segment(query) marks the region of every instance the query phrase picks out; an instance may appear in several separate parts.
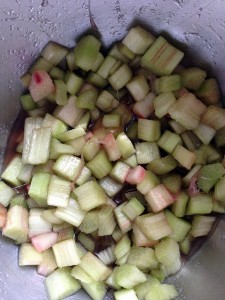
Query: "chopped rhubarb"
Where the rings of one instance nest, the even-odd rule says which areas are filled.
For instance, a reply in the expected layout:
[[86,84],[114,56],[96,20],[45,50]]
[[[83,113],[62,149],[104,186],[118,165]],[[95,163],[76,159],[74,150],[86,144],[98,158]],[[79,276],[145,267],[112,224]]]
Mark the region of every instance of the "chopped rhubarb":
[[4,226],[6,221],[7,215],[7,210],[1,203],[0,205],[0,228],[1,230]]
[[199,175],[197,177],[196,175],[192,177],[190,184],[187,191],[189,196],[195,196],[199,194],[200,192],[199,188],[198,187],[197,182]]
[[55,88],[53,83],[50,77],[46,71],[42,70],[37,70],[39,71],[35,71],[32,75],[31,81],[29,87],[30,92],[33,99],[36,102],[43,99],[49,95],[50,94],[54,92]]
[[111,133],[110,133],[106,135],[103,140],[103,144],[108,156],[110,161],[114,161],[119,159],[121,157],[121,153],[116,140],[113,134]]
[[31,238],[32,245],[33,245],[35,249],[39,252],[42,252],[50,248],[56,243],[58,238],[58,234],[55,232],[51,232],[47,233],[41,234]]
[[139,117],[142,118],[146,118],[150,116],[154,111],[153,99],[155,98],[155,94],[154,93],[150,93],[141,101],[135,102],[135,103],[132,108],[133,112]]
[[157,240],[151,240],[145,236],[143,232],[141,230],[137,225],[135,222],[133,225],[133,238],[132,238],[134,246],[143,247],[151,247],[155,246],[158,242]]
[[126,182],[130,184],[136,184],[136,185],[143,181],[145,177],[146,173],[146,171],[142,166],[138,165],[138,166],[130,170],[126,178]]
[[151,189],[145,196],[146,201],[147,201],[151,208],[153,212],[157,213],[158,212],[162,210],[171,204],[175,201],[175,197],[169,192],[163,184],[161,184]]

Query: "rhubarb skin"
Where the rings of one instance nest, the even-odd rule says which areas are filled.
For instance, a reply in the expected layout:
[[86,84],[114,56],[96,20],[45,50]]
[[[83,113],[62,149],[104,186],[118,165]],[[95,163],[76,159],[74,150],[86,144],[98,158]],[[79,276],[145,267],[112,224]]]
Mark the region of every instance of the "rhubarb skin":
[[46,71],[44,70],[37,70],[39,71],[35,71],[32,75],[31,81],[29,87],[30,93],[34,101],[37,102],[43,99],[49,95],[49,94],[54,93],[55,89],[55,87],[50,77]]
[[143,181],[146,175],[146,171],[142,166],[138,165],[138,166],[130,170],[126,178],[126,182],[130,184],[136,184],[136,185]]
[[51,232],[42,234],[39,235],[31,238],[32,246],[33,244],[34,248],[39,252],[42,252],[50,248],[56,243],[58,238],[58,234],[55,232]]

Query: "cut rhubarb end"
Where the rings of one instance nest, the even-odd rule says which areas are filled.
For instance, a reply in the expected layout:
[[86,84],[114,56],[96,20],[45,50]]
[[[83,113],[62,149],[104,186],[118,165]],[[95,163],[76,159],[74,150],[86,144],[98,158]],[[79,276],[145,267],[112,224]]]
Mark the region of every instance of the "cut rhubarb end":
[[43,70],[38,70],[40,71],[35,71],[32,75],[31,81],[29,87],[30,92],[32,97],[35,102],[37,102],[42,99],[46,97],[50,94],[54,92],[55,88],[53,83],[50,77],[47,72]]
[[1,203],[0,206],[0,231],[4,226],[6,221],[7,215],[7,210]]
[[133,112],[138,116],[142,118],[148,118],[154,111],[153,99],[155,98],[155,94],[151,92],[144,98],[144,99],[138,102],[135,102],[135,103],[132,108]]
[[34,248],[39,252],[42,252],[50,248],[56,243],[58,238],[58,234],[55,232],[51,232],[42,234],[39,235],[31,238],[32,246],[33,244]]
[[163,184],[161,184],[151,189],[145,196],[146,201],[147,201],[151,208],[153,212],[157,213],[158,212],[162,210],[174,202],[175,199],[174,198],[171,194],[166,188]]
[[138,184],[144,180],[146,174],[146,170],[141,166],[140,165],[130,170],[126,178],[126,182],[130,184]]
[[115,161],[119,159],[121,157],[121,153],[117,142],[113,134],[111,133],[110,133],[106,135],[103,141],[104,143],[104,147],[106,151],[110,161]]

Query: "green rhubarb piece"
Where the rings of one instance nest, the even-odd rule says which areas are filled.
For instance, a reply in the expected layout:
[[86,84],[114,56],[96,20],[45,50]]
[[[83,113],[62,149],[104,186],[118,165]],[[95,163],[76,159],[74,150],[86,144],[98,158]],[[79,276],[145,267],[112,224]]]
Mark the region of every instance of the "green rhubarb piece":
[[123,185],[123,184],[120,183],[108,176],[107,176],[98,181],[100,185],[103,189],[104,189],[106,193],[109,197],[113,197],[114,196],[122,189]]
[[181,175],[175,173],[171,173],[162,178],[162,182],[168,190],[172,192],[173,194],[177,194],[180,190],[182,182],[182,178]]
[[147,165],[147,169],[151,171],[157,175],[163,175],[167,174],[173,170],[177,167],[177,161],[170,155],[168,155],[162,158],[158,158],[154,160]]
[[81,285],[82,287],[89,296],[94,300],[103,300],[105,296],[107,291],[106,286],[104,282],[99,282],[95,281],[91,283],[87,283],[81,282]]
[[27,95],[23,95],[20,97],[20,101],[22,106],[24,110],[29,111],[35,109],[37,106],[33,99],[32,98],[30,94],[25,94]]
[[49,72],[53,66],[53,64],[49,62],[44,58],[43,57],[39,57],[31,67],[29,71],[32,75],[35,71],[44,70],[47,72]]
[[170,235],[175,241],[180,242],[183,240],[190,230],[191,228],[191,224],[181,218],[176,217],[175,215],[168,210],[165,210],[165,214],[168,222],[170,226],[172,229],[173,233]]
[[78,281],[72,276],[71,275],[71,268],[69,267],[65,267],[56,270],[45,279],[45,284],[49,299],[50,300],[56,300],[63,299],[72,295],[78,291],[81,287]]
[[157,143],[159,147],[166,151],[167,152],[171,154],[172,154],[178,144],[182,144],[182,141],[179,135],[171,132],[167,130],[166,129],[158,141]]
[[144,67],[145,67],[157,75],[170,75],[175,68],[179,63],[183,57],[184,53],[174,47],[167,42],[164,38],[160,36],[154,42],[150,47],[145,53],[141,59],[141,61]]
[[61,79],[56,79],[55,81],[54,79],[54,84],[56,89],[55,92],[55,100],[58,105],[66,105],[68,101],[67,96],[67,88],[63,80]]
[[179,217],[183,217],[185,214],[186,207],[188,202],[188,198],[189,198],[187,193],[183,191],[182,190],[176,198],[176,201],[173,203],[172,208],[172,212],[173,212],[175,216]]
[[20,248],[19,253],[19,266],[31,266],[40,265],[41,261],[42,263],[43,256],[42,258],[42,253],[38,252],[30,243],[23,243]]
[[28,206],[26,201],[25,196],[24,194],[17,194],[17,195],[13,197],[10,201],[10,207],[17,205],[20,206],[25,207],[23,208],[28,209]]
[[71,190],[71,185],[70,181],[68,181],[59,177],[55,175],[52,175],[50,181],[48,190],[47,203],[48,205],[53,206],[66,207],[68,206],[69,198]]
[[114,294],[115,300],[127,300],[125,299],[134,300],[138,300],[137,296],[134,290],[132,289],[124,289],[114,292]]
[[93,110],[95,107],[95,103],[97,99],[98,93],[99,92],[95,89],[90,89],[81,93],[77,98],[76,103],[77,107],[84,109]]
[[93,72],[90,72],[87,77],[86,80],[87,82],[96,86],[96,87],[103,88],[107,85],[108,81],[102,77],[98,74]]
[[182,254],[187,255],[189,254],[191,247],[191,243],[194,238],[193,237],[190,233],[179,243],[180,250]]
[[168,223],[164,212],[163,211],[156,214],[152,213],[144,214],[136,218],[136,223],[137,225],[143,233],[148,239],[157,241],[158,240],[164,237],[169,236],[172,232],[172,230]]
[[0,181],[0,204],[1,204],[5,207],[7,207],[9,205],[10,201],[10,199],[14,196],[15,192],[14,190],[10,188],[7,184],[2,181]]
[[138,284],[139,284],[146,281],[146,277],[144,273],[138,269],[135,265],[131,265],[126,263],[118,267],[118,268],[115,273],[115,275],[116,283],[123,288],[129,289],[132,288]]
[[137,189],[140,193],[144,195],[148,193],[150,189],[151,189],[158,185],[160,182],[159,178],[152,172],[150,170],[146,170],[146,174],[144,179],[140,182],[142,183],[137,184]]
[[123,206],[122,210],[129,219],[133,221],[136,217],[140,215],[144,212],[145,208],[136,198],[131,198],[128,202],[128,203]]
[[216,219],[216,217],[212,216],[208,216],[200,215],[198,216],[194,216],[193,219],[192,224],[191,235],[194,237],[199,237],[208,235],[210,232]]
[[218,180],[215,186],[214,192],[214,196],[216,200],[222,202],[222,204],[225,203],[225,191],[224,193],[225,187],[225,176],[224,176]]
[[[103,205],[99,211],[98,216],[99,221],[98,236],[105,236],[112,235],[113,232],[116,226],[116,222],[114,216],[114,211],[113,207],[109,205],[105,205],[104,207]],[[107,226],[104,225],[107,223]]]
[[137,160],[138,165],[139,164],[146,164],[151,162],[157,159],[160,159],[160,152],[158,146],[156,142],[141,142],[135,144]]
[[47,113],[44,118],[43,121],[42,126],[45,127],[50,127],[51,129],[51,133],[53,137],[55,137],[60,134],[66,131],[68,127],[64,122],[58,119],[50,114]]
[[79,263],[80,266],[93,280],[100,281],[106,280],[111,273],[111,269],[106,266],[102,261],[93,254],[91,252],[87,252],[82,258],[80,264]]
[[156,116],[159,118],[161,118],[167,114],[168,114],[169,109],[173,103],[174,104],[176,101],[176,99],[173,93],[171,92],[164,92],[162,93],[161,93],[153,99],[153,103],[155,111]]
[[91,35],[87,35],[89,36],[85,36],[82,38],[80,40],[77,44],[74,51],[74,57],[75,65],[85,71],[88,71],[92,69],[98,56],[99,51],[101,46],[101,42]]
[[56,173],[56,174],[65,178],[71,181],[75,181],[78,177],[83,167],[83,162],[81,158],[75,156],[69,155],[63,154],[65,155],[61,155],[56,161],[53,167],[53,169]]
[[64,46],[55,42],[50,41],[44,48],[41,53],[44,58],[49,62],[54,65],[58,65],[63,58],[67,55],[68,51],[68,49]]
[[26,241],[27,240],[28,232],[28,211],[24,207],[17,205],[13,205],[15,206],[10,207],[7,213],[7,216],[5,226],[3,227],[2,234],[3,235],[9,238],[14,240],[18,243],[22,243]]
[[175,240],[171,238],[168,238],[161,241],[157,244],[155,246],[155,254],[157,258],[160,263],[166,266],[169,266],[174,263],[176,259],[180,257],[179,245]]
[[131,230],[132,228],[132,223],[131,221],[123,211],[123,207],[125,206],[127,202],[125,202],[121,204],[114,209],[114,213],[118,224],[122,232],[125,233]]
[[91,174],[92,175],[90,170],[89,170],[85,165],[76,180],[76,184],[79,186],[87,182],[91,178]]
[[74,95],[78,93],[82,86],[84,82],[84,79],[80,77],[74,73],[70,71],[67,71],[67,72],[64,79],[66,85],[67,91],[68,92],[72,95]]
[[85,249],[91,252],[93,252],[95,248],[95,244],[94,240],[87,235],[81,232],[80,232],[77,238],[78,241],[82,244]]
[[119,90],[123,88],[130,80],[132,77],[132,72],[129,66],[125,64],[124,64],[121,66],[108,78],[109,82],[113,88],[115,90]]
[[[15,156],[10,162],[5,169],[1,175],[1,178],[14,186],[20,186],[21,184],[21,183],[17,178],[17,177],[22,169],[23,167],[23,165],[22,160],[20,156]],[[4,187],[6,188],[5,185]]]
[[181,78],[183,86],[189,89],[194,90],[198,90],[204,81],[207,75],[206,71],[203,70],[197,67],[191,67],[193,68],[188,68],[183,70],[181,73]]
[[190,197],[187,208],[186,213],[186,215],[207,214],[210,214],[212,211],[213,206],[212,201],[212,195],[202,193],[195,196]]
[[161,285],[155,285],[147,295],[146,294],[145,300],[168,300],[175,299],[178,295],[178,293],[173,285],[163,284]]
[[160,281],[157,278],[150,275],[147,276],[147,281],[146,281],[143,283],[141,283],[134,287],[134,289],[136,293],[139,300],[145,300],[145,297],[155,284],[156,285],[160,285]]
[[116,63],[116,59],[113,57],[109,55],[104,59],[104,60],[101,65],[97,72],[97,74],[101,76],[102,78],[107,79],[109,75],[109,73],[111,69],[114,65]]
[[77,69],[77,67],[74,60],[74,49],[72,50],[70,50],[66,56],[66,60],[67,66],[70,71],[75,71],[73,70]]
[[113,167],[110,173],[110,176],[114,179],[120,183],[124,183],[127,176],[130,170],[130,167],[126,164],[120,161],[117,161]]
[[225,174],[225,170],[222,164],[220,163],[216,163],[212,164],[206,165],[201,168],[197,182],[199,188],[204,192],[208,193],[220,178]]
[[196,94],[196,96],[200,98],[204,103],[208,105],[212,104],[216,105],[219,101],[221,96],[219,86],[217,80],[213,78],[211,78],[205,80],[197,91]]
[[49,74],[52,79],[61,79],[63,80],[65,75],[63,70],[57,67],[53,67],[50,71]]
[[68,223],[74,225],[72,226],[78,227],[82,222],[84,218],[86,213],[83,211],[78,203],[75,199],[70,198],[69,203],[67,207],[58,207],[55,212],[55,216],[64,221]]
[[46,206],[47,204],[48,188],[51,176],[50,174],[42,172],[40,172],[33,175],[32,179],[28,193],[28,195],[32,198],[41,206]]
[[135,54],[125,45],[123,43],[119,43],[118,46],[119,51],[130,60],[133,60],[135,58]]
[[79,187],[75,188],[73,192],[76,196],[79,203],[82,209],[86,211],[89,211],[96,207],[97,207],[106,203],[106,199],[107,197],[105,192],[101,187],[96,181],[89,181]]
[[89,234],[96,231],[97,230],[99,226],[98,211],[96,210],[92,210],[88,212],[87,212],[80,226],[79,225],[79,230],[84,233]]
[[104,177],[110,173],[112,169],[112,163],[110,162],[106,153],[104,150],[100,150],[95,157],[86,164],[86,167],[88,167],[96,178],[100,179]]
[[215,136],[215,140],[217,147],[224,147],[225,145],[225,126],[223,127],[217,131]]
[[80,259],[79,254],[77,249],[76,244],[73,237],[70,239],[68,239],[58,242],[52,246],[52,247],[55,257],[57,265],[59,268],[64,267],[77,265],[80,263]]
[[133,53],[138,54],[144,54],[144,53],[153,42],[155,39],[153,35],[146,30],[140,26],[136,26],[136,27],[131,28],[126,36],[122,41],[122,43],[128,47]]
[[145,77],[141,74],[139,74],[131,79],[126,85],[127,90],[128,89],[135,101],[139,101],[143,100],[150,90],[150,88]]
[[167,76],[163,76],[159,78],[158,87],[158,93],[162,93],[175,91],[180,89],[182,86],[181,78],[180,75],[175,74],[173,75]]
[[132,246],[134,247],[131,247],[129,255],[127,259],[127,263],[133,265],[134,265],[140,270],[144,272],[148,272],[149,270],[157,268],[158,264],[158,261],[155,255],[155,251],[153,249],[145,247],[138,247]]

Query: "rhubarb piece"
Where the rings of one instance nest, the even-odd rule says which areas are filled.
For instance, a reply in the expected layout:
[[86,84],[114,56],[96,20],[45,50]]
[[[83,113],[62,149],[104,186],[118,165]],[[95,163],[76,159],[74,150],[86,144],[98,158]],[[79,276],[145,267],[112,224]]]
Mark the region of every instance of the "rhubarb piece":
[[160,75],[170,75],[179,63],[183,57],[184,53],[174,47],[167,42],[164,38],[160,36],[153,43],[150,47],[145,53],[141,59],[142,64],[151,71],[155,74]]
[[48,96],[50,94],[54,92],[55,88],[53,83],[50,77],[46,71],[42,70],[37,70],[39,71],[35,71],[32,75],[31,81],[29,85],[29,89],[32,97],[35,102],[37,102]]

